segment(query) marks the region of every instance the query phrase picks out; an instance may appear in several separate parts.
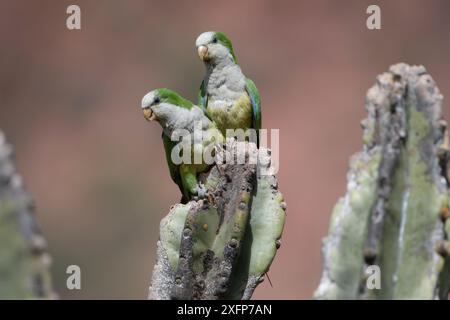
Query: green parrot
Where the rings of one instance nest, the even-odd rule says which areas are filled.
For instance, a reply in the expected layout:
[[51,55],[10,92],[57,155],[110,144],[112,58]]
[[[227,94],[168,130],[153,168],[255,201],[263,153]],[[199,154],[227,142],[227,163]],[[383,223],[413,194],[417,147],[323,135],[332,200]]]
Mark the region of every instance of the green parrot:
[[[218,129],[225,135],[227,129],[236,129],[240,128],[245,130],[252,128],[257,130],[261,129],[261,105],[259,93],[253,81],[245,76],[237,63],[231,42],[223,32],[204,32],[196,39],[196,45],[199,57],[204,63],[206,67],[206,73],[201,85],[198,98],[200,107],[203,107],[209,118],[216,122]],[[257,144],[259,148],[259,136],[257,133]]]
[[[204,113],[202,109],[173,91],[165,88],[161,88],[152,91],[146,94],[142,100],[141,107],[145,118],[149,121],[156,120],[163,128],[162,136],[166,159],[172,180],[178,185],[183,196],[181,203],[185,203],[195,196],[204,197],[206,192],[205,188],[197,179],[198,174],[206,171],[211,165],[204,162],[202,156],[204,148],[213,146],[214,143],[219,143],[223,141],[222,136],[215,125]],[[176,130],[184,130],[191,135],[188,140],[191,145],[191,163],[187,163],[175,164],[172,158],[172,151],[179,141],[172,141],[172,136]],[[206,138],[200,142],[202,148],[199,148],[199,143],[195,143],[192,136],[195,125],[199,125],[199,129],[203,132],[210,129],[215,129],[216,134],[204,135]],[[195,164],[193,160],[196,154],[202,158],[200,163]]]

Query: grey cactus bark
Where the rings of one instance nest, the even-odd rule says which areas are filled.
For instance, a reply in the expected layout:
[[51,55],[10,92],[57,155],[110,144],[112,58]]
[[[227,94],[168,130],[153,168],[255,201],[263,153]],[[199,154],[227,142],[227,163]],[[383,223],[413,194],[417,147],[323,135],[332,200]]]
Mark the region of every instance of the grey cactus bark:
[[46,242],[37,225],[34,213],[34,203],[30,197],[24,190],[21,177],[16,171],[13,159],[13,150],[11,145],[7,143],[4,135],[0,130],[0,299],[43,299],[54,298],[49,268],[51,260],[49,255],[46,251]]
[[[404,64],[397,64],[378,77],[376,83],[367,93],[366,104],[368,117],[362,121],[364,149],[352,157],[348,174],[347,193],[338,202],[333,210],[328,234],[323,243],[323,275],[314,296],[318,299],[448,299],[450,279],[450,246],[448,240],[450,233],[449,204],[449,188],[447,175],[448,147],[447,124],[442,118],[442,97],[433,79],[422,66],[411,66]],[[380,272],[381,288],[369,288],[367,269],[370,265],[378,265]]]
[[[270,166],[270,151],[261,147],[259,151],[253,143],[239,143],[228,141],[225,148],[218,153],[222,158],[216,157],[216,163],[210,171],[200,177],[210,193],[209,199],[193,200],[184,205],[176,204],[162,220],[160,226],[160,239],[157,244],[157,259],[153,272],[149,295],[149,299],[250,299],[257,285],[263,281],[281,243],[280,239],[284,225],[286,205],[278,189],[276,177],[268,171]],[[230,164],[223,160],[231,155],[248,160],[243,164]],[[253,158],[259,161],[248,161]],[[246,147],[240,149],[238,145]]]

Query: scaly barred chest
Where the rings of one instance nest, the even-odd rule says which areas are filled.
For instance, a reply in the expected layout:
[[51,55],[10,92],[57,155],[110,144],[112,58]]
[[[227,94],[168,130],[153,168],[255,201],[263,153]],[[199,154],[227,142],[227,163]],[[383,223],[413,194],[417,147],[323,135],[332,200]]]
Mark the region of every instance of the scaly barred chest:
[[252,110],[251,101],[247,93],[245,91],[235,102],[232,106],[227,106],[226,101],[208,101],[208,105],[206,111],[208,115],[216,124],[219,130],[224,134],[226,134],[226,129],[236,129],[240,128],[245,130],[252,127]]

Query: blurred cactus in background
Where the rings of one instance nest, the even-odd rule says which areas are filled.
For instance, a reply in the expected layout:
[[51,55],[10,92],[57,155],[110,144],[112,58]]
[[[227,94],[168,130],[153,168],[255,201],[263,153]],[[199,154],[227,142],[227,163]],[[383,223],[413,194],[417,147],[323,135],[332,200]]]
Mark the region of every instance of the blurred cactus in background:
[[[450,234],[449,195],[447,175],[448,143],[447,126],[441,115],[442,97],[433,79],[422,66],[409,66],[405,64],[398,64],[391,67],[389,71],[378,76],[376,84],[368,91],[366,102],[368,117],[362,122],[364,147],[362,151],[353,156],[350,165],[346,195],[337,202],[332,214],[328,236],[324,239],[323,250],[324,268],[320,284],[315,293],[316,299],[447,299],[450,280],[450,246],[448,240]],[[381,287],[377,289],[368,289],[366,269],[372,265],[378,266],[380,271]]]
[[23,188],[21,177],[16,171],[13,161],[13,153],[12,146],[7,143],[4,135],[0,130],[0,299],[17,299],[54,298],[49,269],[51,260],[49,255],[46,251],[46,243],[36,223],[34,213],[34,205],[32,200]]
[[193,200],[184,205],[180,204],[175,205],[161,222],[160,229],[160,239],[157,244],[157,261],[154,268],[149,298],[154,299],[250,299],[257,285],[262,282],[271,264],[280,245],[280,239],[284,225],[286,205],[278,189],[275,175],[265,174],[270,164],[269,158],[270,151],[262,148],[259,151],[253,143],[245,143],[245,148],[238,150],[236,141],[228,140],[225,150],[239,158],[245,151],[245,159],[252,157],[259,159],[257,165],[248,161],[244,164],[229,164],[216,160],[216,165],[207,173],[200,177],[210,193],[212,199]]

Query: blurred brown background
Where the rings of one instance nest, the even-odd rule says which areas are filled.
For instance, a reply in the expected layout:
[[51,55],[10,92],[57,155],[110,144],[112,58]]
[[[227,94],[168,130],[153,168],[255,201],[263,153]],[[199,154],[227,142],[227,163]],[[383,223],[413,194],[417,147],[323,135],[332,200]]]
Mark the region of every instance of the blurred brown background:
[[[281,146],[279,184],[288,204],[288,215],[282,246],[270,271],[273,288],[266,281],[256,291],[254,298],[309,299],[318,283],[321,272],[321,238],[326,234],[331,210],[338,197],[345,192],[348,158],[361,147],[360,120],[365,117],[364,96],[378,74],[399,61],[425,65],[440,87],[449,120],[450,99],[450,1],[443,1],[193,1],[45,1],[1,0],[0,8],[0,125],[16,148],[19,168],[38,205],[38,217],[54,259],[53,271],[57,290],[63,299],[82,298],[145,298],[153,265],[159,222],[173,203],[179,200],[178,189],[170,179],[164,158],[159,125],[145,122],[139,109],[141,97],[152,88],[167,86],[194,100],[205,68],[197,57],[194,42],[199,33],[210,30],[222,30],[232,39],[239,62],[245,73],[256,82],[262,96],[263,128],[280,128]],[[82,270],[82,291],[68,291],[65,287],[65,268],[71,264],[79,264]],[[371,4],[380,4],[382,12],[382,30],[372,32],[366,28],[366,7]],[[82,29],[78,32],[66,29],[66,9],[69,4],[78,4],[81,8]]]

